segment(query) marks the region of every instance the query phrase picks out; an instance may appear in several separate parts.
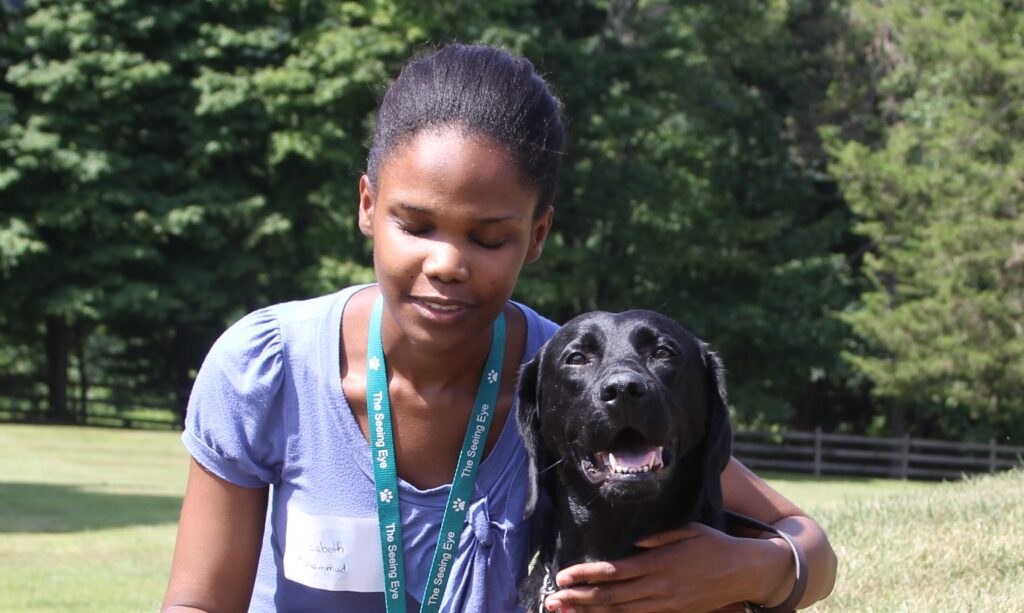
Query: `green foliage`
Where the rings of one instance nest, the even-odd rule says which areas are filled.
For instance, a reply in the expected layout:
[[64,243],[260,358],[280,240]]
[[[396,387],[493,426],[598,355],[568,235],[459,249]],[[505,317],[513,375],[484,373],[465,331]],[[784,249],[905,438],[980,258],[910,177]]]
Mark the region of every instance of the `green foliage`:
[[[13,342],[42,343],[41,314],[49,315],[48,347],[65,334],[68,346],[78,346],[79,379],[158,379],[183,396],[206,347],[224,324],[256,306],[372,279],[368,245],[355,226],[356,185],[377,98],[405,60],[432,42],[480,40],[526,53],[549,75],[568,107],[571,145],[559,200],[556,230],[544,260],[524,278],[519,296],[559,320],[591,308],[655,307],[678,317],[721,349],[732,369],[735,404],[748,421],[785,419],[791,399],[815,379],[842,376],[835,349],[843,330],[828,314],[849,300],[844,259],[833,254],[843,223],[835,204],[816,198],[812,165],[802,167],[785,125],[814,105],[789,95],[807,47],[822,54],[796,24],[815,10],[749,1],[690,3],[579,2],[558,4],[514,0],[468,5],[400,2],[190,2],[161,5],[133,1],[64,3],[48,0],[10,14],[10,60],[0,92],[0,192],[6,204],[0,218],[0,270],[7,330]],[[110,371],[112,353],[135,368]],[[50,386],[62,385],[51,367]]]
[[378,97],[408,57],[455,39],[500,45],[531,57],[567,104],[570,137],[553,234],[541,261],[527,269],[516,295],[558,321],[590,309],[654,308],[674,315],[725,357],[736,416],[743,424],[860,429],[889,424],[980,437],[1023,432],[1021,298],[1021,93],[1020,10],[1012,3],[809,2],[576,0],[558,3],[516,0],[482,3],[292,0],[266,4],[246,0],[164,3],[38,0],[0,13],[0,374],[45,381],[51,392],[79,382],[153,389],[183,408],[193,375],[212,340],[226,325],[252,308],[373,279],[369,244],[355,226],[357,187]]
[[1019,102],[1024,91],[1024,13],[1011,2],[854,3],[854,14],[870,71],[867,85],[879,101],[869,120],[874,138],[855,140],[838,127],[828,132],[834,172],[857,219],[856,230],[871,239],[871,249],[862,263],[869,284],[860,305],[843,317],[867,343],[848,354],[849,361],[873,380],[877,395],[905,416],[908,427],[955,436],[966,434],[982,440],[1007,432],[1024,432],[1024,327],[1024,217],[1020,214],[1024,195],[1024,120]]
[[797,85],[811,86],[798,72],[808,60],[801,45],[813,45],[798,23],[812,12],[777,4],[735,1],[723,3],[613,3],[603,10],[588,4],[589,12],[548,10],[550,23],[540,20],[541,34],[523,48],[527,55],[542,58],[569,110],[572,141],[556,215],[555,235],[543,258],[524,279],[521,294],[562,320],[585,310],[648,307],[672,314],[722,352],[730,372],[732,397],[739,418],[748,423],[780,422],[790,418],[794,398],[818,378],[843,376],[835,354],[845,329],[830,316],[850,300],[845,259],[837,255],[845,221],[841,204],[816,195],[817,161],[802,162],[786,126],[802,114],[812,112],[815,101],[791,94]]

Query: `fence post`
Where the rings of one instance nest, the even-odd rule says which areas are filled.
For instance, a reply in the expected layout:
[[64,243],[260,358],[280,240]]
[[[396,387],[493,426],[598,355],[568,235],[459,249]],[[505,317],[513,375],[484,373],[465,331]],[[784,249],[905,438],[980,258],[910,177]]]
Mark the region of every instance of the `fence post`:
[[822,431],[820,427],[816,427],[814,434],[814,477],[820,477],[822,472]]
[[996,470],[996,466],[997,446],[994,438],[990,438],[989,443],[989,473],[994,474]]
[[904,434],[903,439],[900,476],[904,480],[908,478],[909,473],[910,451],[910,434]]

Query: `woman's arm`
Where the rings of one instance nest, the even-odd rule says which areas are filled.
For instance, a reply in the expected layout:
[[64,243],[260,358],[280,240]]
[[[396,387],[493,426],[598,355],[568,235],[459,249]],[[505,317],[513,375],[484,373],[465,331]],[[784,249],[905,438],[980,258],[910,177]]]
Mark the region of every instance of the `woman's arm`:
[[[725,508],[765,522],[788,534],[805,553],[808,567],[808,581],[805,593],[797,608],[805,607],[828,596],[833,589],[837,570],[837,558],[822,528],[797,506],[773,489],[733,457],[722,474],[722,483]],[[789,593],[795,583],[795,566],[788,546],[779,537],[770,539],[784,552],[783,559],[785,574],[775,582],[767,581],[760,596],[748,600],[768,606],[781,603]],[[765,566],[760,574],[768,580],[779,576],[779,568],[776,556],[765,556]],[[773,536],[765,533],[764,539]]]
[[[741,538],[728,535],[701,524],[691,523],[681,529],[655,535],[638,544],[648,550],[622,560],[584,563],[560,571],[555,579],[559,586],[569,586],[544,600],[549,610],[560,608],[564,611],[710,611],[744,601],[770,606],[781,603],[789,594],[796,577],[792,552],[781,538]],[[805,552],[808,565],[808,586],[798,606],[804,607],[829,595],[835,580],[836,557],[823,531],[815,521],[733,458],[722,475],[725,508],[772,525],[790,535]]]
[[169,583],[162,609],[165,613],[182,613],[188,611],[203,611],[211,613],[245,611],[249,605],[262,541],[267,503],[267,488],[246,488],[232,484],[214,475],[192,459],[181,515]]

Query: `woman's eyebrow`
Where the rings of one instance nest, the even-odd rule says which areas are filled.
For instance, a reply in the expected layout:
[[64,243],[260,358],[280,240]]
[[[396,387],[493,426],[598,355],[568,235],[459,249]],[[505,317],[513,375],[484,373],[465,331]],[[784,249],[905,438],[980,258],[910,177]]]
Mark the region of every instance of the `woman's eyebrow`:
[[[496,224],[511,221],[517,221],[522,217],[518,215],[505,215],[501,216],[495,216],[474,218],[472,222],[487,224]],[[405,202],[399,202],[398,205],[401,209],[411,213],[433,216],[433,211],[429,208],[414,204]]]

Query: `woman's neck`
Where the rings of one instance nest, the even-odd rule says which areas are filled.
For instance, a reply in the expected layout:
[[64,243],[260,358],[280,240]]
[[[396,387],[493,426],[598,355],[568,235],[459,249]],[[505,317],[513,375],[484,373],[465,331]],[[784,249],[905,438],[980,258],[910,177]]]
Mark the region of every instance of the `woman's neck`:
[[491,333],[481,334],[471,343],[466,343],[447,349],[424,346],[409,339],[394,322],[385,317],[382,333],[385,357],[392,379],[398,377],[405,383],[422,392],[430,390],[451,392],[463,388],[475,391],[478,385],[480,373],[486,361],[491,345]]

